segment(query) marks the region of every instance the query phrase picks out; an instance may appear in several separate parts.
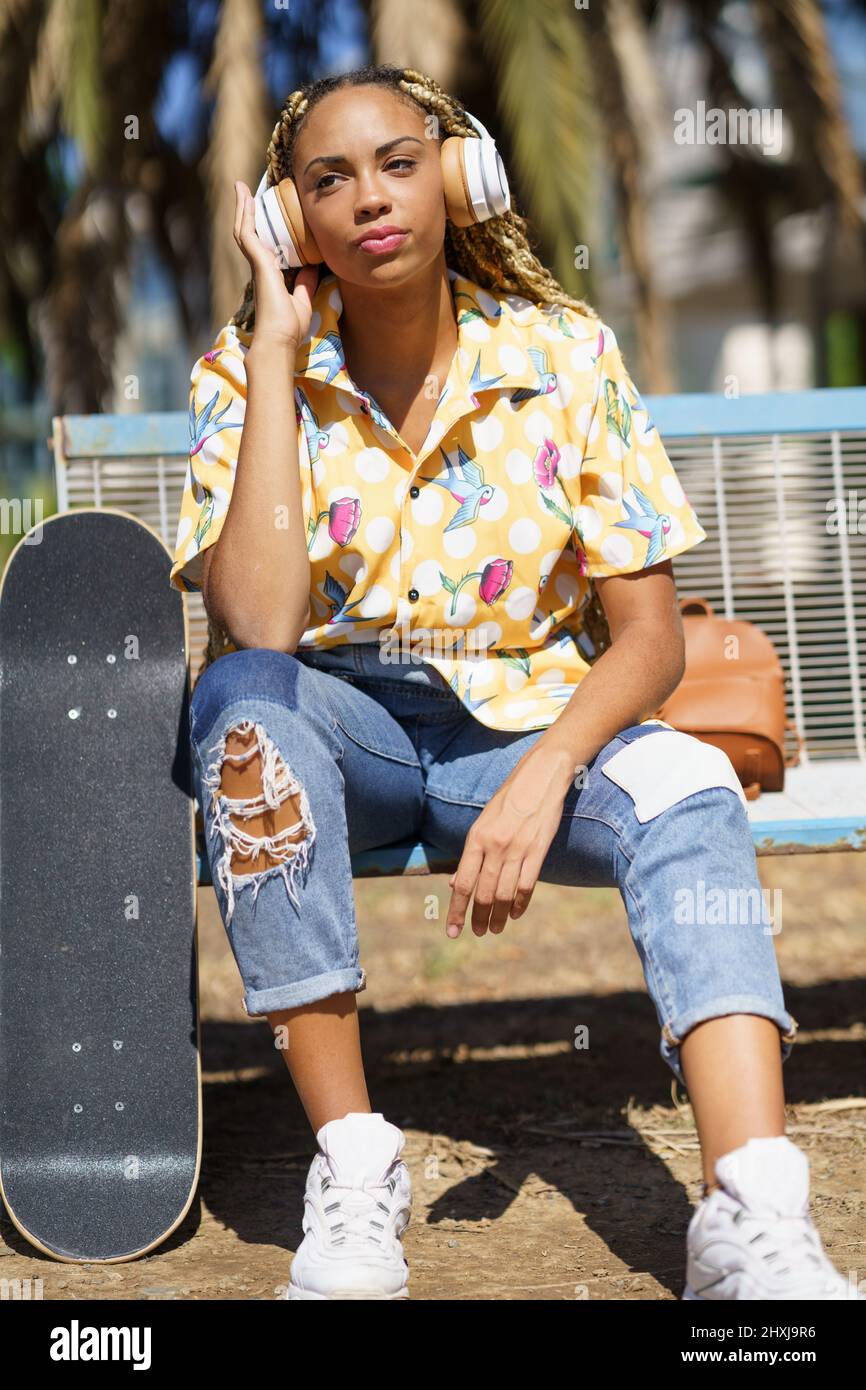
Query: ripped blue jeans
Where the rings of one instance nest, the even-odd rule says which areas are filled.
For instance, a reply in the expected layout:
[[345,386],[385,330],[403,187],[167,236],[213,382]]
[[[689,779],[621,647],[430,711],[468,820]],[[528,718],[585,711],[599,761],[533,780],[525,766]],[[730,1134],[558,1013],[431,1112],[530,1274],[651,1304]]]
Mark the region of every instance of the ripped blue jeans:
[[[473,717],[434,669],[425,663],[383,664],[377,642],[288,652],[246,648],[220,657],[198,677],[189,707],[195,793],[202,810],[215,893],[244,987],[244,1008],[253,1017],[364,987],[355,917],[351,855],[414,837],[459,860],[472,822],[542,731],[524,733],[490,730]],[[778,1024],[783,1062],[790,1055],[798,1024],[785,1007],[773,942],[774,926],[761,888],[744,799],[729,759],[721,751],[658,721],[625,728],[600,750],[565,796],[561,821],[539,875],[540,881],[567,886],[617,886],[661,1030],[660,1055],[684,1085],[678,1048],[687,1031],[705,1019],[738,1012],[766,1016]],[[249,746],[240,761],[261,752],[261,796],[229,799],[220,788],[227,736],[232,729],[244,734]],[[270,837],[245,833],[242,821],[295,795],[296,821]],[[271,864],[247,873],[234,870],[266,848]]]

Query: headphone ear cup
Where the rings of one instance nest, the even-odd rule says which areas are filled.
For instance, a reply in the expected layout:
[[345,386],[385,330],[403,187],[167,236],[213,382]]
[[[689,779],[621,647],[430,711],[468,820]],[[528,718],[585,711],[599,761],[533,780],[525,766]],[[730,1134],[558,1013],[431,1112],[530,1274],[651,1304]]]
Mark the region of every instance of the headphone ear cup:
[[466,141],[463,137],[451,136],[443,141],[440,152],[441,165],[447,217],[458,227],[465,228],[476,224],[480,220],[476,217],[468,183],[464,152]]
[[324,259],[305,221],[295,185],[291,178],[286,177],[276,185],[268,188],[256,196],[256,230],[261,239],[274,250],[282,250],[288,268],[298,268],[304,265],[321,263]]
[[[441,146],[440,155],[447,213],[452,222],[458,227],[468,227],[505,213],[510,209],[510,195],[507,177],[493,139],[484,131],[483,138],[476,140],[471,137],[453,136],[446,138]],[[471,114],[468,118],[478,126]]]

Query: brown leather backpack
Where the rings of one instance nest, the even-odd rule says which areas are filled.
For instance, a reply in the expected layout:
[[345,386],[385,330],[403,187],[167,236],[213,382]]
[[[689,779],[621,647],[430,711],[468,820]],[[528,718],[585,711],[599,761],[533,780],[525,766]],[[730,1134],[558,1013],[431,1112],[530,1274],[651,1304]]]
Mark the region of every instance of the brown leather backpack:
[[[799,764],[803,740],[793,721],[785,717],[784,673],[778,654],[768,636],[753,623],[743,620],[730,620],[715,616],[711,605],[699,595],[680,598],[685,640],[685,669],[682,681],[654,715],[681,731],[721,748],[729,757],[750,801],[759,797],[761,790],[780,791],[784,788],[785,767]],[[785,752],[785,728],[793,730],[798,747],[790,757]]]

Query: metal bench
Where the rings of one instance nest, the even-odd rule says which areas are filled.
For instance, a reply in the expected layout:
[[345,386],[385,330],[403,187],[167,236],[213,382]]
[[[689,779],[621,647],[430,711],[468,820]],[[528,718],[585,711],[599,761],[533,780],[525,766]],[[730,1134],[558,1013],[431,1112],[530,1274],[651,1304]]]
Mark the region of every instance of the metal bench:
[[[708,539],[674,561],[679,593],[702,593],[719,615],[756,622],[774,642],[786,673],[786,710],[804,736],[800,765],[787,769],[785,792],[763,794],[747,808],[758,855],[866,849],[866,727],[864,723],[864,670],[866,666],[866,387],[726,397],[712,393],[644,398]],[[59,511],[85,506],[117,507],[137,516],[156,529],[172,551],[187,465],[188,417],[184,412],[54,417],[53,442]],[[426,844],[404,841],[352,857],[355,877],[451,873],[458,863]],[[197,675],[206,642],[207,620],[200,594],[183,595],[189,617],[191,672]],[[199,836],[199,883],[210,883],[207,856]]]

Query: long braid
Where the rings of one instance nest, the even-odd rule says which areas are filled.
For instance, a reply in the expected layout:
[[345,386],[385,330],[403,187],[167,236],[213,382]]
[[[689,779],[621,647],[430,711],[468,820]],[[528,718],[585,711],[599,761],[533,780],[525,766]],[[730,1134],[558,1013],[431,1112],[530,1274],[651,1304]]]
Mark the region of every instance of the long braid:
[[[566,305],[597,321],[599,314],[588,302],[570,296],[529,248],[526,220],[514,210],[513,200],[509,211],[467,228],[459,228],[447,219],[445,237],[445,264],[485,288],[521,295],[535,304]],[[272,186],[292,173],[294,148],[304,117],[329,93],[347,86],[382,85],[400,92],[436,119],[443,138],[452,135],[479,138],[461,103],[444,91],[434,79],[413,69],[404,69],[385,64],[324,78],[288,95],[275,125],[267,151],[268,186]],[[241,305],[230,322],[251,332],[254,326],[253,280],[249,280],[245,288]]]

